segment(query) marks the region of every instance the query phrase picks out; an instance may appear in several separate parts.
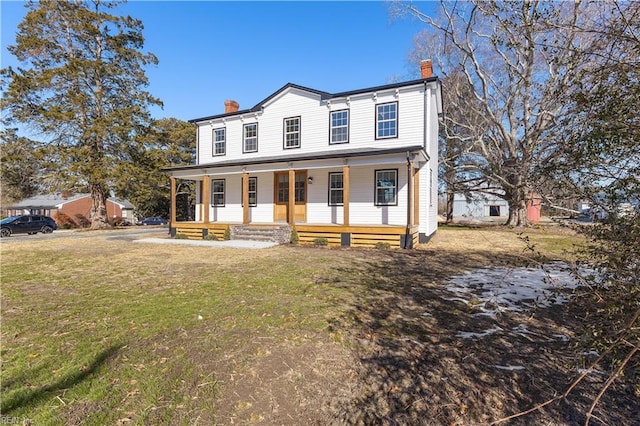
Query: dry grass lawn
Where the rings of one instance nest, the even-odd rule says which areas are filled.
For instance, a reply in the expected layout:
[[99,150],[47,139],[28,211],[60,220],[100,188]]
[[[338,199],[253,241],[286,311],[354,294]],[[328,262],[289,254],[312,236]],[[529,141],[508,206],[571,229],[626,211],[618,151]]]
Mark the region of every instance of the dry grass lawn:
[[[571,258],[568,252],[580,239],[560,229],[538,228],[523,235],[501,227],[476,229],[442,227],[432,241],[414,251],[349,249],[282,246],[263,251],[133,243],[128,239],[99,234],[86,238],[49,239],[45,242],[12,242],[2,244],[2,416],[50,425],[181,425],[278,424],[301,425],[350,424],[410,424],[457,425],[486,424],[531,407],[564,390],[582,361],[571,351],[571,343],[552,337],[561,334],[574,338],[577,314],[567,305],[521,313],[506,313],[496,320],[502,332],[475,341],[455,337],[461,329],[483,329],[491,324],[475,315],[474,307],[447,300],[444,284],[453,275],[492,265],[513,267]],[[603,379],[596,375],[570,399],[506,424],[573,424],[582,420],[584,408]],[[611,424],[633,424],[630,418],[639,409],[623,388],[615,388],[596,414]],[[528,368],[509,372],[491,367],[519,362]],[[524,323],[532,333],[521,335],[509,332]]]

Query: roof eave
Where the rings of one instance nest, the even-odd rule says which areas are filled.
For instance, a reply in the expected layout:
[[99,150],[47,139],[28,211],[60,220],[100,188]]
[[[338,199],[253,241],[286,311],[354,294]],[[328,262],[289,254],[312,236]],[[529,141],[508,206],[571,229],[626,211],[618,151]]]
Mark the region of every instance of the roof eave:
[[267,164],[304,161],[325,160],[335,158],[346,158],[372,156],[378,156],[403,153],[408,152],[424,152],[424,147],[421,145],[407,146],[390,149],[360,150],[346,150],[338,152],[329,152],[311,153],[295,157],[289,156],[277,156],[269,158],[251,159],[244,159],[225,162],[190,165],[186,166],[177,166],[160,169],[161,171],[169,173],[177,171],[220,168],[225,167],[233,167],[263,164]]
[[439,81],[439,77],[431,77],[420,79],[378,86],[337,93],[330,93],[306,87],[291,83],[286,84],[251,108],[230,113],[226,113],[214,115],[188,120],[191,123],[196,123],[209,121],[224,118],[259,112],[263,109],[264,105],[284,91],[290,88],[294,88],[300,90],[315,94],[320,96],[322,100],[326,100],[351,96],[358,94],[369,93],[403,87]]

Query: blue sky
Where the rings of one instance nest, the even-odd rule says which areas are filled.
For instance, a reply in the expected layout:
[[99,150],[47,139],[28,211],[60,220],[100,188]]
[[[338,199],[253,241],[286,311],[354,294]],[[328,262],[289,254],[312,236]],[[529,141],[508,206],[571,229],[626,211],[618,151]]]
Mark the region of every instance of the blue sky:
[[[159,58],[159,66],[146,69],[150,82],[148,90],[164,102],[164,109],[151,109],[154,118],[173,117],[186,120],[224,112],[224,99],[235,99],[242,109],[252,107],[288,82],[329,92],[340,92],[418,78],[420,73],[409,64],[408,57],[413,48],[413,37],[426,25],[413,18],[393,18],[389,12],[389,3],[369,1],[344,2],[332,1],[311,2],[291,1],[280,2],[156,1],[131,1],[121,6],[121,14],[141,19],[144,25],[145,51],[154,53]],[[15,59],[7,51],[7,46],[14,43],[17,26],[25,16],[24,2],[2,0],[0,7],[2,30],[1,66],[16,65]],[[419,7],[424,11],[434,10],[437,3],[421,2]]]

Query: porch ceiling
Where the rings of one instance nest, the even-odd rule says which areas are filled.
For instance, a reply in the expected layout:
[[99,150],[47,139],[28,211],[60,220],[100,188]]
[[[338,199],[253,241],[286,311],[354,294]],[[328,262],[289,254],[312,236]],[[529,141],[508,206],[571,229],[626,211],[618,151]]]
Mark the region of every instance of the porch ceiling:
[[246,171],[250,173],[281,171],[292,169],[314,169],[339,167],[345,164],[356,166],[397,163],[406,162],[406,153],[411,153],[417,163],[424,164],[428,157],[421,145],[405,147],[398,147],[383,149],[359,148],[338,150],[327,152],[309,153],[263,158],[255,158],[236,160],[227,160],[214,163],[166,168],[161,170],[172,176],[184,179],[194,179],[201,178],[206,175],[217,174],[240,174]]

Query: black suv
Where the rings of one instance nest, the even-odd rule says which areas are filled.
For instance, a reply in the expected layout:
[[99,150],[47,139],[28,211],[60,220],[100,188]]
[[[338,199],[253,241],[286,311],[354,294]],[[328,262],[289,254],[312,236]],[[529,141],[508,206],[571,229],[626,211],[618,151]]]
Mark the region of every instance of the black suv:
[[54,220],[50,216],[32,215],[20,215],[16,216],[11,216],[1,220],[0,223],[0,237],[7,237],[13,234],[25,233],[30,234],[34,234],[39,232],[46,233],[50,233],[57,229],[57,226]]

